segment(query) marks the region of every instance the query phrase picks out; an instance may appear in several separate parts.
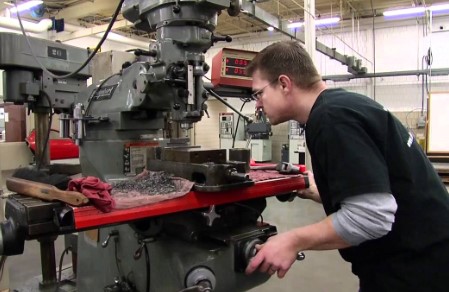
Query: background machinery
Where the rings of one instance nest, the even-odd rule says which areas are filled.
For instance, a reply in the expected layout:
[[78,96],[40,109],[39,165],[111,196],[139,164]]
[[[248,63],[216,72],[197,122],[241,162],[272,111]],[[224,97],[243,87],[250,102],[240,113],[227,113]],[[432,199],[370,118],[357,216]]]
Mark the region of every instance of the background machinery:
[[297,164],[306,164],[306,148],[305,133],[305,129],[304,125],[300,125],[297,121],[289,121],[288,129],[289,131],[289,142],[288,147],[289,151],[288,160],[290,163]]
[[[6,221],[0,225],[0,254],[13,255],[22,253],[24,240],[37,239],[43,243],[42,272],[43,278],[38,289],[45,291],[71,291],[56,280],[54,257],[51,244],[57,235],[79,232],[78,239],[66,242],[76,257],[76,281],[63,283],[80,291],[245,291],[266,281],[270,276],[257,273],[247,277],[243,272],[255,251],[254,247],[276,233],[276,227],[258,220],[266,205],[265,197],[277,195],[289,195],[296,190],[307,187],[307,177],[291,176],[260,181],[250,174],[247,159],[228,161],[224,149],[208,150],[189,145],[188,138],[174,136],[171,131],[175,126],[182,130],[188,129],[207,113],[206,100],[214,91],[203,83],[202,78],[210,68],[204,61],[204,52],[217,41],[230,41],[230,37],[214,35],[218,13],[225,9],[234,16],[240,12],[239,2],[226,0],[184,1],[129,0],[120,2],[123,16],[138,28],[158,34],[156,42],[150,44],[147,51],[139,50],[135,52],[135,61],[124,63],[121,71],[104,79],[99,83],[85,89],[85,80],[90,76],[86,68],[64,78],[49,75],[41,64],[54,73],[70,73],[88,56],[86,51],[65,45],[7,34],[0,34],[0,67],[5,70],[5,100],[17,103],[28,103],[28,107],[37,115],[36,134],[39,140],[37,154],[39,167],[45,168],[48,157],[45,138],[48,131],[48,119],[54,111],[61,114],[61,133],[71,136],[80,147],[80,160],[83,176],[95,176],[104,181],[111,181],[135,175],[144,169],[168,172],[195,182],[192,191],[181,198],[156,204],[103,213],[91,206],[71,207],[59,202],[45,202],[16,195],[8,199],[6,205]],[[28,44],[42,64],[30,58]]]

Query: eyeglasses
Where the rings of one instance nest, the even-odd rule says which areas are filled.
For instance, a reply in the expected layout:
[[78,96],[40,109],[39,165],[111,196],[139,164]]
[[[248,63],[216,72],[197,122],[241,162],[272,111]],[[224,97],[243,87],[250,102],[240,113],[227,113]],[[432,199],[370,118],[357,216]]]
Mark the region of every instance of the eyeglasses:
[[261,97],[262,96],[265,89],[269,86],[278,81],[278,78],[276,78],[276,79],[270,82],[260,89],[251,94],[251,96],[253,100],[258,101]]

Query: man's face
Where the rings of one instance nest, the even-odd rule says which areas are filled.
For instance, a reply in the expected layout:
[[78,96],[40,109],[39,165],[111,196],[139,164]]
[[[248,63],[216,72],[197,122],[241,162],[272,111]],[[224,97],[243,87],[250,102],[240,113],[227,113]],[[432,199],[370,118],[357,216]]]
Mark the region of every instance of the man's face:
[[286,104],[286,99],[282,90],[281,84],[278,79],[272,80],[268,80],[263,77],[259,70],[256,70],[252,77],[252,83],[253,95],[256,100],[256,108],[262,108],[269,120],[272,125],[275,125],[284,122],[288,120],[286,113],[288,112],[288,107]]

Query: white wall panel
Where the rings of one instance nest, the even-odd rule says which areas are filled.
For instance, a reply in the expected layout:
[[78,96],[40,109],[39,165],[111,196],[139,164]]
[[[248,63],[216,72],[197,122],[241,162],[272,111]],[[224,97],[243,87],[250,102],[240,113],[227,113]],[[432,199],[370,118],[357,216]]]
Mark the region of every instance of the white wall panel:
[[449,30],[444,31],[432,33],[431,41],[433,57],[433,68],[449,68]]
[[376,72],[383,72],[405,70],[411,70],[420,69],[421,59],[422,55],[419,52],[419,45],[422,40],[421,34],[422,30],[422,27],[416,26],[408,26],[404,27],[392,28],[376,30],[376,55],[375,53],[376,61]]
[[210,118],[206,116],[203,117],[202,120],[194,125],[193,138],[193,145],[200,145],[204,148],[219,148],[219,113],[228,111],[227,110],[226,106],[217,100],[209,100],[207,103],[208,107],[208,111]]

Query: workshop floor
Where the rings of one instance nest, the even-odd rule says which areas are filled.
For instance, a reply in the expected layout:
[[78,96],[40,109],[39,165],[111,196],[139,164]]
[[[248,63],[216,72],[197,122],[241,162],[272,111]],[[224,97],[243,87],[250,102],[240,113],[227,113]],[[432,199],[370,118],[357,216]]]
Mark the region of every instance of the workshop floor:
[[[291,269],[282,280],[274,276],[267,282],[263,285],[250,290],[252,292],[291,292],[295,291],[314,292],[354,292],[358,291],[358,280],[351,272],[351,266],[340,257],[337,251],[305,251],[306,257],[304,261],[294,263]],[[263,214],[265,221],[278,227],[278,232],[283,232],[295,227],[302,226],[312,223],[317,222],[326,216],[321,205],[308,200],[296,199],[292,202],[282,203],[275,198],[269,198],[267,208]]]
[[[295,263],[285,278],[281,280],[276,277],[274,277],[264,284],[251,290],[251,292],[266,292],[270,291],[285,292],[301,291],[306,292],[345,292],[358,291],[358,280],[350,273],[350,265],[342,260],[336,251],[316,252],[312,252],[308,251],[304,261]],[[315,203],[307,200],[296,199],[290,203],[282,203],[274,198],[268,199],[268,206],[263,215],[265,221],[277,226],[279,233],[293,227],[315,222],[324,217],[324,213],[321,205]],[[39,244],[36,241],[26,242],[24,254],[20,256],[10,257],[7,262],[9,267],[10,289],[22,287],[23,283],[31,278],[40,274]],[[59,262],[59,258],[64,247],[63,237],[61,235],[57,240],[55,245],[57,261]],[[64,262],[68,261],[68,256]]]

